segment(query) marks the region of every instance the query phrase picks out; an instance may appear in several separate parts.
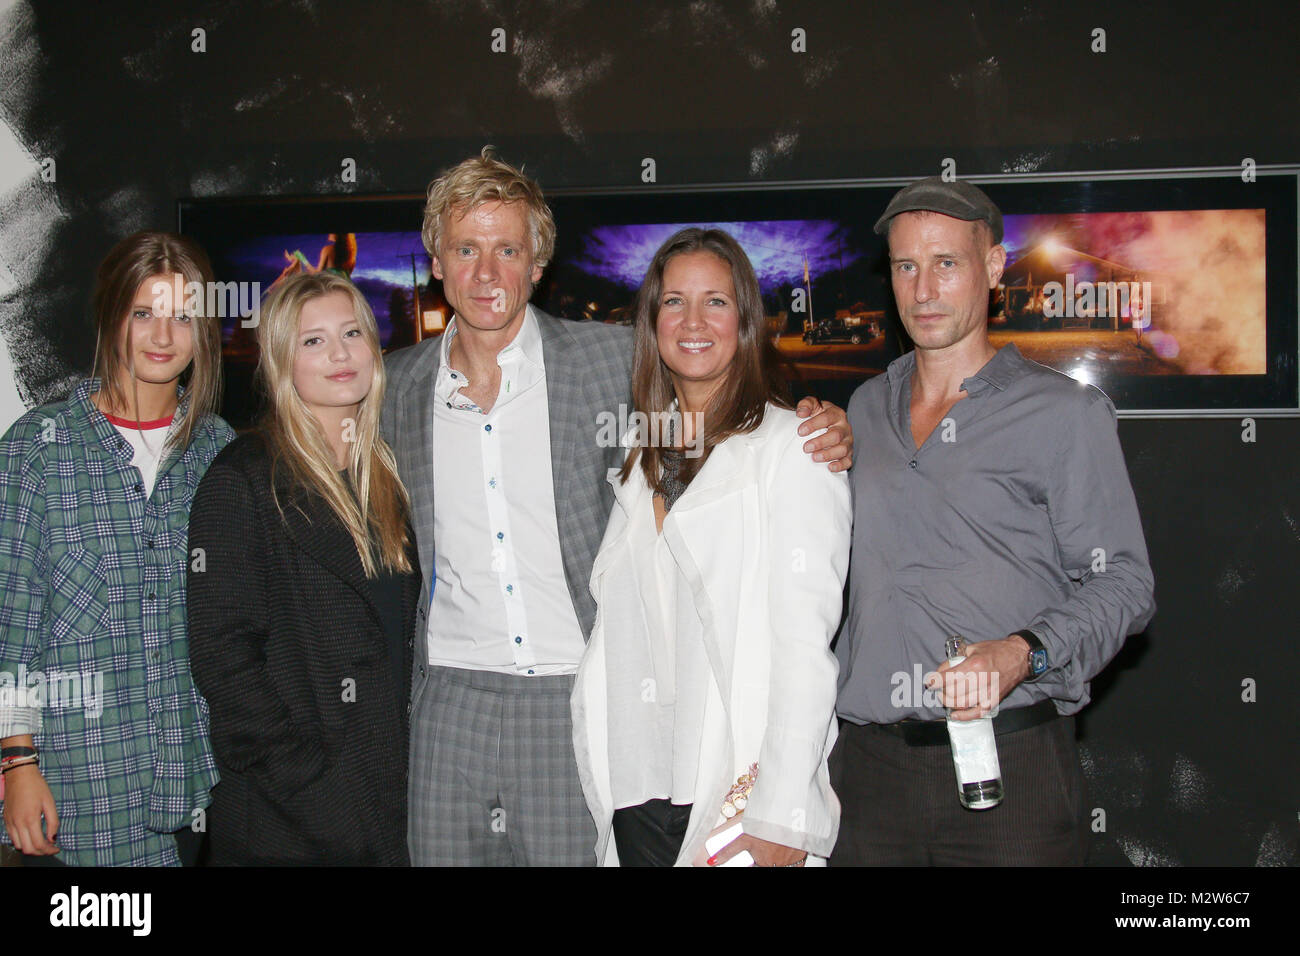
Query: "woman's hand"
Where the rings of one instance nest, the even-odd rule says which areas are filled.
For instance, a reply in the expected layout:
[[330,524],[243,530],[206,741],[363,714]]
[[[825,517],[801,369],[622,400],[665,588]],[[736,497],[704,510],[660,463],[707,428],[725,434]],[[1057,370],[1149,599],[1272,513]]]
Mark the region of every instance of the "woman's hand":
[[[59,852],[59,847],[51,841],[56,838],[59,824],[51,790],[36,765],[25,765],[10,770],[5,776],[4,826],[16,850],[29,855],[51,855]],[[49,838],[47,840],[41,825],[42,815],[46,820]]]
[[754,865],[760,867],[780,867],[803,866],[807,855],[806,851],[767,841],[748,834],[743,833],[708,860],[708,865],[717,866],[744,850],[748,850],[755,861]]

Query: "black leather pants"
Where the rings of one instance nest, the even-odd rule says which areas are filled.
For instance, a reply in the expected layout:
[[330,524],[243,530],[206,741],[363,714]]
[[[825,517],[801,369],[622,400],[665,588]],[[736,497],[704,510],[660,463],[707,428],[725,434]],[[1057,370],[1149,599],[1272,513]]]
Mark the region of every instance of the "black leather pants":
[[668,867],[673,865],[681,850],[691,811],[692,805],[676,805],[667,800],[660,799],[615,811],[612,824],[620,865],[625,867],[648,866]]

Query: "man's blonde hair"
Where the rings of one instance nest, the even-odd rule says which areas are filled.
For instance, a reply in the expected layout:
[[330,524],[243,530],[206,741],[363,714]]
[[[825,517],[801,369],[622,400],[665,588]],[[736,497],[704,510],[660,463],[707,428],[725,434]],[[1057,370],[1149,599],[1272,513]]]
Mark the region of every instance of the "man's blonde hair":
[[483,204],[496,201],[506,204],[522,202],[526,207],[534,264],[544,267],[548,265],[554,250],[555,234],[554,219],[537,182],[518,169],[496,158],[494,146],[485,146],[478,157],[468,159],[446,171],[429,185],[422,229],[423,244],[430,255],[437,256],[447,213],[462,215]]

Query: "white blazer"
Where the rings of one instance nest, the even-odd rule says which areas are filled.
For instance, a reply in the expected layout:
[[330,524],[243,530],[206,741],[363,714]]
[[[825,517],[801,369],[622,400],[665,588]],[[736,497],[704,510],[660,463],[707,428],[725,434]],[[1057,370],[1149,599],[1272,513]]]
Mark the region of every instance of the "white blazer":
[[[808,850],[810,856],[828,857],[838,832],[839,804],[830,786],[827,760],[836,737],[836,661],[828,647],[840,622],[852,523],[848,479],[805,454],[795,412],[768,405],[762,424],[751,433],[730,438],[717,447],[665,519],[662,533],[677,565],[689,583],[701,622],[713,687],[706,706],[693,808],[678,865],[689,865],[711,829],[722,823],[721,804],[731,785],[756,761],[760,771],[744,814],[745,831],[763,839]],[[625,484],[610,470],[616,501],[590,580],[598,612],[572,695],[575,749],[581,782],[598,829],[597,858],[602,865],[618,865],[612,822],[608,720],[625,702],[631,675],[610,673],[610,641],[650,641],[628,540],[630,515],[652,508],[652,493],[638,467]]]

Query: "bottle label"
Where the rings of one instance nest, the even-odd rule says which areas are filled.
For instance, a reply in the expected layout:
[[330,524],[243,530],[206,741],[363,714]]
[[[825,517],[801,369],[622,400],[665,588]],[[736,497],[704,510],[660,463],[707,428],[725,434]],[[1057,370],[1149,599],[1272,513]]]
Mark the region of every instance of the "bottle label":
[[963,721],[949,719],[947,723],[957,779],[960,784],[974,783],[1000,779],[1000,769],[992,720],[986,717],[973,720]]

